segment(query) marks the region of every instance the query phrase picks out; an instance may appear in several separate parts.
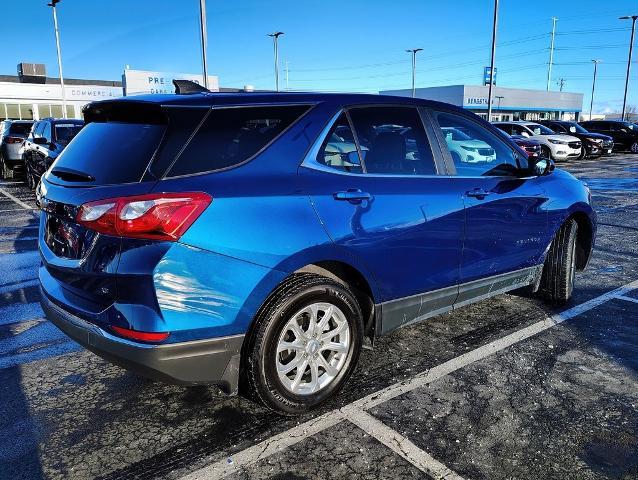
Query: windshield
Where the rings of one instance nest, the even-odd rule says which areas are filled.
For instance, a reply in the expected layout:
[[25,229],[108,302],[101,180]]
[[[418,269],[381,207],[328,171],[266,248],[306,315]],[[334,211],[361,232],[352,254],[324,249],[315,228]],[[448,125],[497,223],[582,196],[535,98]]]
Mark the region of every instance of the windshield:
[[22,123],[11,123],[10,127],[9,128],[9,134],[21,135],[25,136],[28,135],[31,129],[32,125],[32,123],[21,122]]
[[58,142],[62,144],[67,144],[76,136],[78,132],[82,129],[83,125],[68,123],[70,124],[55,124],[55,137]]
[[552,135],[556,134],[553,130],[549,129],[549,128],[539,124],[527,124],[529,125],[525,125],[532,130],[535,135]]
[[570,133],[581,133],[586,134],[584,133],[589,133],[587,130],[577,123],[573,122],[571,122],[564,125],[567,126],[567,127]]
[[448,128],[444,127],[440,130],[442,130],[446,137],[450,136],[452,140],[458,141],[465,140],[471,140],[473,139],[461,131],[455,128]]

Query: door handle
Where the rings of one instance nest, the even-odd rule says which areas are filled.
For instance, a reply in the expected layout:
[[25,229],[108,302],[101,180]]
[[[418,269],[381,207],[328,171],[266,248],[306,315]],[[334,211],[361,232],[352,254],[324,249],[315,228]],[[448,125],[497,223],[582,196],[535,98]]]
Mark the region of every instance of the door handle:
[[336,192],[333,195],[334,199],[337,200],[355,201],[368,200],[372,197],[370,193],[364,192],[359,189],[347,189],[349,190]]
[[466,192],[466,196],[476,198],[480,200],[484,199],[487,196],[492,193],[481,188],[476,188],[474,189]]

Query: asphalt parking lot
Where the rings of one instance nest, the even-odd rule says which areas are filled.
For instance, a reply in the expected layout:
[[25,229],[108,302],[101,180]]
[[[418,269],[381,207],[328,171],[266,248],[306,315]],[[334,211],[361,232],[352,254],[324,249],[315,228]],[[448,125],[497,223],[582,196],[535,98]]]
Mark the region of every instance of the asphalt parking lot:
[[282,418],[240,397],[226,398],[211,388],[184,388],[150,382],[111,365],[75,345],[44,318],[37,301],[37,220],[32,194],[19,182],[0,182],[0,478],[90,478],[287,479],[326,478],[617,479],[638,478],[638,156],[619,154],[605,158],[560,164],[591,186],[599,222],[597,246],[588,270],[579,274],[574,298],[569,305],[557,309],[517,295],[503,295],[395,332],[378,340],[373,351],[364,350],[359,368],[340,396],[317,413],[304,418]]

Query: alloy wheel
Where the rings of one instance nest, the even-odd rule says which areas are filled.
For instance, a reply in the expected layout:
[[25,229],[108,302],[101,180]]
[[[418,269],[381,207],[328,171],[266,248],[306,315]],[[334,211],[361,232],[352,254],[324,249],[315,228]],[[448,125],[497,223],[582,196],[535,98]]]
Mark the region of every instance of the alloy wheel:
[[633,142],[630,148],[630,149],[632,153],[638,153],[638,142]]
[[293,315],[282,330],[277,344],[276,361],[276,368],[279,379],[286,389],[295,395],[308,395],[313,394],[325,388],[345,369],[352,342],[350,325],[341,309],[334,304],[322,302],[310,304]]

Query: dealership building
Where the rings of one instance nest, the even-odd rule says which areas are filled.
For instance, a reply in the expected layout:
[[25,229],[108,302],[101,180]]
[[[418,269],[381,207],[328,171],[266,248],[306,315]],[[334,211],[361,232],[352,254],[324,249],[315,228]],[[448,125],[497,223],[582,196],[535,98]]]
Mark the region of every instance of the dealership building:
[[[553,119],[578,120],[582,110],[583,94],[566,92],[509,88],[497,86],[493,86],[492,103],[492,121],[530,120]],[[451,85],[438,87],[416,88],[415,97],[444,102],[459,106],[469,110],[487,119],[489,86],[473,85]],[[412,89],[382,91],[383,94],[402,96],[412,96]]]
[[[44,64],[19,64],[18,75],[0,75],[0,120],[9,119],[39,119],[47,117],[63,118],[62,91],[59,78],[51,78],[46,76]],[[127,69],[123,72],[122,81],[94,80],[85,80],[69,78],[64,79],[65,86],[66,118],[82,118],[82,107],[90,102],[128,95],[174,93],[173,79],[184,79],[202,83],[202,75],[179,73],[144,71]],[[219,91],[218,76],[209,76],[209,90]]]

